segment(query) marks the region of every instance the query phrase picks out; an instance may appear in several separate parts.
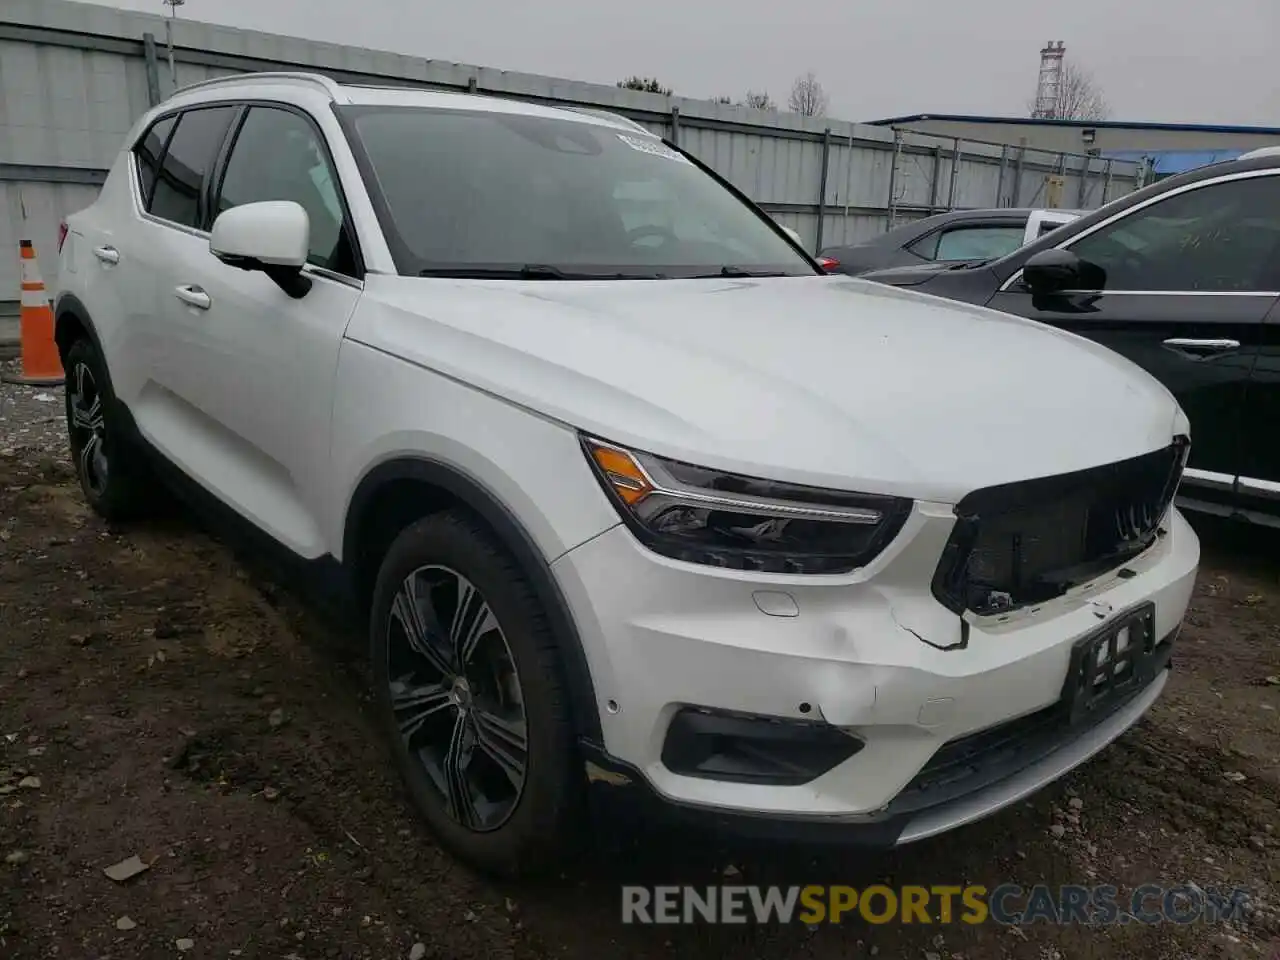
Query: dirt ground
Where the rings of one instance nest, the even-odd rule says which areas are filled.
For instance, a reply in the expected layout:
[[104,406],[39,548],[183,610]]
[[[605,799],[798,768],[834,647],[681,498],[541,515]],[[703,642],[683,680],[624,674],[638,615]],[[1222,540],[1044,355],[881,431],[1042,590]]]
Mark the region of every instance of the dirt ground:
[[[598,854],[551,883],[501,886],[479,879],[443,855],[413,817],[370,719],[362,647],[308,607],[306,601],[246,566],[179,511],[150,524],[112,530],[85,509],[64,459],[0,441],[0,957],[7,958],[490,958],[847,958],[873,955],[927,960],[1280,957],[1277,873],[1280,863],[1280,537],[1204,526],[1205,564],[1169,688],[1146,720],[1089,764],[1028,802],[955,834],[874,858],[809,850],[724,849],[651,834],[635,856]],[[624,927],[620,922],[620,883],[720,883],[727,872],[735,883],[1021,883],[1195,884],[1246,887],[1254,894],[1246,919],[1228,924],[1000,927],[891,925]],[[137,854],[150,868],[124,884],[108,879],[103,869]]]

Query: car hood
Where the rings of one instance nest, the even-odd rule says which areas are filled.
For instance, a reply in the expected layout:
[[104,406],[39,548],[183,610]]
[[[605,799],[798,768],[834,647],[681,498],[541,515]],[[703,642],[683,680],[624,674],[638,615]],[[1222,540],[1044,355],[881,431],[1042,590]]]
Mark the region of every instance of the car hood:
[[788,481],[950,502],[979,487],[1095,466],[1159,449],[1187,426],[1168,390],[1131,362],[1092,342],[1022,318],[846,277],[653,281],[522,282],[370,277],[346,336],[611,441],[707,466]]

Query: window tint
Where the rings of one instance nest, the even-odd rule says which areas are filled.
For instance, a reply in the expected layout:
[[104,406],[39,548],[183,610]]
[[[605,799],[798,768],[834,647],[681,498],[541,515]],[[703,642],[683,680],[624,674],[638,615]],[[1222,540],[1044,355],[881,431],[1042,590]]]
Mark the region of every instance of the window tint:
[[1121,290],[1226,292],[1276,290],[1277,256],[1280,252],[1280,176],[1264,176],[1206,186],[1161,200],[1069,246],[1082,259],[1102,269],[1100,289]]
[[369,185],[382,207],[380,215],[402,272],[550,266],[575,275],[669,278],[720,274],[723,268],[811,276],[814,268],[758,214],[686,158],[649,135],[583,121],[511,113],[372,107],[343,109],[353,116],[358,146],[368,155]]
[[286,200],[298,203],[306,210],[310,223],[310,262],[315,265],[354,275],[354,259],[344,223],[336,180],[319,135],[308,121],[292,111],[254,106],[249,112],[233,146],[221,185],[217,207],[218,213],[252,202]]
[[171,138],[156,183],[150,209],[152,215],[190,227],[203,227],[201,199],[206,178],[216,159],[216,154],[236,108],[228,106],[193,110],[183,113]]
[[149,203],[153,186],[156,179],[163,150],[176,121],[176,117],[170,116],[157,121],[148,131],[135,149],[135,154],[138,168],[140,196],[144,207]]
[[942,232],[937,230],[917,240],[906,247],[908,251],[926,260],[933,261],[936,257],[938,245]]
[[1005,226],[982,226],[978,227],[966,227],[943,231],[939,239],[934,259],[941,261],[953,261],[996,258],[1004,256],[1019,248],[1023,242],[1025,227]]

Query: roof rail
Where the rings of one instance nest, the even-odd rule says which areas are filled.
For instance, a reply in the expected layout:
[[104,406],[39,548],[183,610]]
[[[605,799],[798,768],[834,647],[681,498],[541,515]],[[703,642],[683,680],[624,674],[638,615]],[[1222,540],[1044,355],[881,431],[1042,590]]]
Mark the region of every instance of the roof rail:
[[273,72],[265,71],[242,73],[216,77],[183,86],[173,92],[173,96],[196,90],[224,84],[231,84],[248,80],[292,81],[319,87],[333,100],[339,100],[342,96],[341,86],[330,77],[316,73],[300,72]]
[[404,84],[369,83],[354,83],[346,85],[359,89],[448,93],[485,97],[547,106],[611,121],[621,124],[640,133],[653,135],[652,131],[635,121],[616,112],[593,108],[564,105],[497,91],[479,91],[461,90],[451,86],[443,85],[422,86],[412,81]]

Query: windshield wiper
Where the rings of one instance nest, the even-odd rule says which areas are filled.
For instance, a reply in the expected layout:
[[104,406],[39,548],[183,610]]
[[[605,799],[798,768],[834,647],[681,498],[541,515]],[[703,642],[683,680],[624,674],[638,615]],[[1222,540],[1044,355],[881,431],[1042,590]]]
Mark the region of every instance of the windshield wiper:
[[553,266],[542,264],[526,264],[508,267],[484,267],[452,266],[430,267],[420,270],[418,276],[423,277],[477,278],[492,279],[565,279],[569,277],[561,270]]
[[607,274],[586,272],[571,272],[552,265],[531,263],[522,265],[497,267],[477,266],[445,266],[423,268],[418,273],[418,277],[438,277],[468,279],[551,280],[615,280],[638,279],[664,279],[663,275],[651,273],[628,274],[622,273]]
[[783,271],[753,271],[734,265],[725,265],[718,271],[713,273],[693,275],[692,279],[700,279],[716,277],[751,278],[761,278],[782,277],[790,275]]

